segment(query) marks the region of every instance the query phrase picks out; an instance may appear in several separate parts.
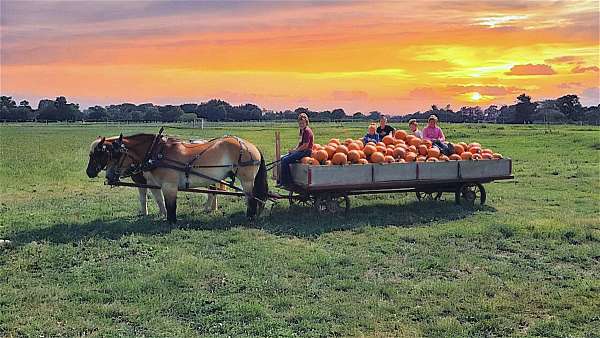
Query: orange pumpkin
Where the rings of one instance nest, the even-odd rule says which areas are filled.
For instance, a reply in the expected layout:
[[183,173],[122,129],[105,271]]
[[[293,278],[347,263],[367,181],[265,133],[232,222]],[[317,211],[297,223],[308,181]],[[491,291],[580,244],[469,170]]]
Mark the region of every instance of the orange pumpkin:
[[481,148],[481,144],[476,142],[474,142],[469,144],[468,143],[467,149],[469,149],[473,147],[477,147]]
[[383,162],[385,158],[383,154],[384,153],[378,152],[373,152],[370,157],[370,161],[373,163],[381,163]]
[[338,152],[334,154],[331,161],[332,161],[332,164],[338,165],[342,165],[347,164],[347,158],[346,154],[341,152]]
[[470,152],[466,151],[464,152],[460,155],[462,160],[470,160],[473,154]]
[[390,144],[385,147],[389,149],[394,149],[395,147],[395,145],[394,144]]
[[426,145],[422,144],[417,147],[419,155],[426,156],[428,152],[428,149]]
[[366,155],[364,152],[365,151],[359,150],[360,158],[362,159],[366,159],[367,156]]
[[325,161],[324,165],[332,165],[332,161],[330,160],[326,160],[328,161]]
[[325,151],[326,151],[328,155],[328,159],[331,159],[337,148],[330,145],[329,145],[325,147]]
[[493,155],[491,153],[485,152],[486,153],[482,153],[481,156],[483,160],[489,160],[493,159]]
[[357,140],[353,143],[355,143],[359,146],[359,150],[361,150],[364,146],[364,144],[362,140]]
[[349,151],[347,147],[344,145],[338,145],[338,147],[336,149],[336,153],[342,153],[346,155],[347,155]]
[[468,149],[468,145],[464,142],[460,142],[457,144],[461,145],[461,146],[464,150],[465,151],[469,150]]
[[386,144],[382,142],[378,142],[377,141],[376,146],[380,146],[385,147],[386,145]]
[[399,146],[397,145],[404,144],[406,143],[402,140],[397,139],[394,141],[394,145]]
[[312,157],[320,163],[322,163],[328,159],[329,157],[328,153],[326,150],[322,149],[315,152],[315,153]]
[[378,150],[376,148],[374,145],[369,144],[365,146],[363,150],[367,157],[368,156],[369,156]]
[[376,143],[372,141],[370,141],[366,144],[369,145],[376,146]]
[[476,146],[474,146],[467,149],[473,154],[477,154],[481,153],[481,148]]
[[312,150],[315,151],[317,151],[321,149],[323,147],[319,144],[315,143],[316,144],[313,144]]
[[402,130],[397,130],[394,135],[395,138],[401,140],[406,140],[408,133],[406,131]]
[[385,156],[384,158],[384,162],[389,163],[394,163],[395,161],[394,157],[392,156]]
[[478,154],[472,154],[472,155],[471,159],[474,160],[481,160],[482,158],[482,156],[481,155],[477,153]]
[[360,154],[358,150],[350,150],[347,157],[348,161],[352,163],[357,163],[360,159],[361,158]]
[[440,156],[440,150],[436,147],[432,147],[428,149],[427,150],[427,156],[431,158],[439,158]]
[[416,147],[417,146],[411,145],[408,148],[408,150],[409,152],[418,153],[418,151]]
[[339,139],[335,138],[331,138],[333,139],[330,139],[328,143],[334,143],[338,145],[340,145],[341,144]]
[[423,144],[427,146],[427,148],[431,148],[432,146],[432,142],[429,140],[423,140],[422,139],[421,144]]
[[456,145],[453,145],[455,154],[459,155],[463,153],[465,150],[465,149],[462,145],[458,144],[454,144]]
[[364,159],[365,158],[361,158],[360,160],[359,158],[358,164],[367,164],[369,163],[368,160]]
[[376,148],[378,152],[385,153],[386,149],[386,147],[385,146],[377,145]]
[[404,158],[407,162],[414,162],[416,160],[417,156],[418,155],[414,152],[407,152]]
[[501,159],[503,158],[502,154],[498,153],[496,153],[492,154],[493,158],[496,159]]
[[394,149],[393,156],[398,159],[402,159],[404,158],[406,153],[404,149],[400,147],[398,147]]
[[482,149],[481,152],[482,154],[485,153],[493,154],[493,151],[491,149],[487,148],[486,149]]
[[449,161],[449,157],[445,155],[440,155],[439,160],[442,161]]
[[416,160],[418,162],[424,162],[426,161],[426,157],[424,156],[418,156]]
[[457,154],[452,154],[449,156],[449,160],[452,161],[461,160],[461,156]]
[[438,162],[440,161],[436,158],[432,157],[428,158],[427,158],[426,162]]
[[397,160],[397,163],[407,163],[405,159],[401,158]]
[[312,162],[312,157],[304,157],[301,159],[301,163],[304,164],[311,164]]
[[349,145],[349,144],[354,142],[354,140],[350,138],[347,138],[344,142],[345,145]]
[[417,137],[413,135],[407,135],[405,139],[404,138],[405,142],[406,143],[410,145],[411,140]]
[[394,154],[394,150],[389,148],[387,148],[385,154],[387,156],[393,156]]
[[408,142],[409,144],[414,146],[416,147],[421,144],[421,139],[416,137],[413,138]]
[[383,138],[382,142],[386,145],[389,145],[394,143],[395,140],[393,136],[389,135],[387,135]]
[[359,150],[361,149],[360,145],[354,142],[351,143],[347,145],[349,146],[347,146],[349,151],[354,150]]

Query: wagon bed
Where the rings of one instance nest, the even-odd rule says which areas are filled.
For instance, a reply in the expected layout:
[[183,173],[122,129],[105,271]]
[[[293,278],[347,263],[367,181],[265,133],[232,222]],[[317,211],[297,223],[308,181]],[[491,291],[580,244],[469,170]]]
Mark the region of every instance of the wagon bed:
[[512,159],[506,159],[495,160],[432,162],[422,162],[333,166],[326,166],[299,164],[291,164],[291,170],[294,186],[285,189],[289,191],[288,197],[290,204],[300,203],[313,206],[320,212],[336,212],[342,210],[348,211],[350,205],[349,196],[353,195],[407,192],[415,192],[418,200],[438,200],[444,192],[454,193],[456,203],[464,205],[485,204],[486,194],[483,184],[498,180],[512,179]]

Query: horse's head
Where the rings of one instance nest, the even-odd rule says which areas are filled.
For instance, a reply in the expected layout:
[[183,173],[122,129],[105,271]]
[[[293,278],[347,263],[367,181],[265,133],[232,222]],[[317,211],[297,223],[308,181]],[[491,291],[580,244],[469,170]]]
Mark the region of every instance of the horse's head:
[[[127,150],[123,141],[123,136],[122,134],[117,138],[111,138],[110,141],[103,137],[99,138],[92,143],[90,149],[88,165],[86,171],[89,178],[97,177],[100,171],[110,168],[114,166],[114,162],[118,162]],[[107,177],[110,180],[115,177],[110,177],[107,169]]]

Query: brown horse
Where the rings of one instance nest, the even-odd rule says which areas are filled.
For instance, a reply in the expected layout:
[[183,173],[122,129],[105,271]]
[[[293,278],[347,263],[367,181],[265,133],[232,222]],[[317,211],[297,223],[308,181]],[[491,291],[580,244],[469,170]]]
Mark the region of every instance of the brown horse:
[[[112,142],[117,140],[119,136],[105,138],[99,137],[91,144],[90,148],[89,159],[86,171],[86,174],[91,178],[97,177],[100,172],[106,168],[111,157]],[[148,188],[138,187],[140,207],[139,214],[143,216],[148,215],[147,200],[147,194]],[[162,192],[158,189],[149,189],[153,195],[160,214],[166,217],[166,210]],[[217,210],[217,196],[214,194],[209,194],[203,210],[208,212]],[[131,178],[134,183],[144,185],[149,184],[141,172],[132,175]],[[190,140],[190,142],[195,144],[206,143],[206,140]],[[225,186],[219,185],[219,189],[224,190]]]
[[178,190],[183,188],[206,187],[220,182],[227,177],[238,178],[247,200],[247,216],[253,218],[259,215],[268,196],[267,172],[264,159],[260,151],[251,143],[236,137],[230,136],[215,139],[203,144],[189,144],[176,139],[163,137],[158,139],[152,134],[139,134],[126,137],[121,136],[111,144],[108,150],[107,180],[115,181],[124,176],[129,176],[133,174],[142,173],[148,184],[160,186],[164,198],[168,222],[176,223],[176,202]]

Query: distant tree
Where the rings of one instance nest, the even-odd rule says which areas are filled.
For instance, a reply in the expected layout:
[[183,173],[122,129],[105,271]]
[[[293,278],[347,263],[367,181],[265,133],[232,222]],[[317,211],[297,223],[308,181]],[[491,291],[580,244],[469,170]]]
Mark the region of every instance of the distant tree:
[[557,106],[561,113],[562,113],[570,119],[574,121],[578,121],[583,119],[584,110],[581,104],[577,95],[565,95],[555,100]]
[[340,108],[336,109],[334,109],[331,113],[331,119],[336,120],[341,120],[347,118],[347,117],[344,110]]
[[522,94],[516,98],[518,102],[515,108],[515,113],[513,123],[532,123],[533,115],[535,111],[537,104],[531,102],[531,97],[524,94]]
[[362,112],[357,112],[352,115],[352,119],[357,120],[363,120],[367,118]]
[[161,119],[161,114],[156,106],[146,106],[144,110],[144,114],[143,119],[145,121],[160,121]]
[[368,119],[371,120],[379,120],[382,114],[380,112],[376,111],[371,111],[368,116]]
[[194,113],[184,113],[179,117],[178,121],[185,122],[190,122],[198,118],[196,114]]
[[88,108],[88,113],[87,118],[91,120],[98,121],[104,121],[108,119],[108,115],[107,110],[103,107],[97,105],[92,107]]

